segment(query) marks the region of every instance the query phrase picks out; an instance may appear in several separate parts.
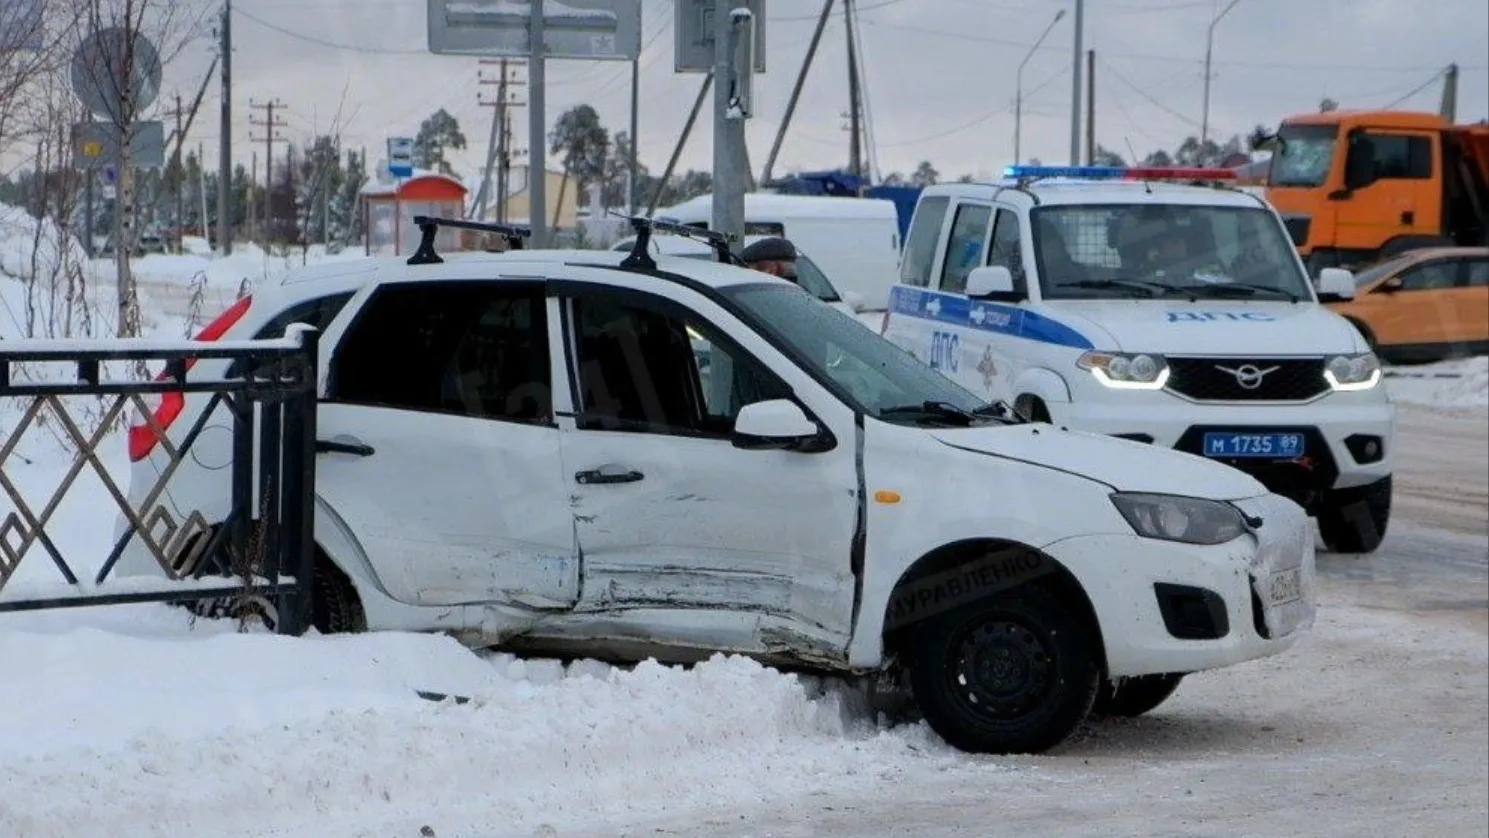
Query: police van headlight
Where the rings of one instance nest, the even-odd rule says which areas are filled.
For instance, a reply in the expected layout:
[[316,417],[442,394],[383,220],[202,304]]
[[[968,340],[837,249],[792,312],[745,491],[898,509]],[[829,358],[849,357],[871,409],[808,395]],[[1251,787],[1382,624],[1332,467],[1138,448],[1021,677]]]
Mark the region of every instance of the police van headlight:
[[1159,390],[1164,387],[1170,375],[1170,369],[1165,359],[1161,356],[1142,353],[1136,354],[1093,351],[1084,352],[1077,362],[1078,366],[1091,372],[1096,379],[1105,386],[1117,389]]
[[1367,352],[1362,354],[1330,357],[1325,364],[1324,377],[1333,391],[1355,391],[1366,390],[1376,387],[1382,379],[1383,374],[1378,358],[1372,353]]
[[1119,492],[1111,495],[1112,502],[1138,535],[1143,537],[1199,545],[1217,545],[1233,540],[1246,532],[1245,518],[1238,508],[1226,502],[1181,496]]

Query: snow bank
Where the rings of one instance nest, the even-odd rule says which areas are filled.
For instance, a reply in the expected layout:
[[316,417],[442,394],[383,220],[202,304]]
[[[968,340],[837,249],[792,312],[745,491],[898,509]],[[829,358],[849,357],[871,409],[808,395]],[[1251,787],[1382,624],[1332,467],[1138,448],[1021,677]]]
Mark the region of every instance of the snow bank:
[[1387,383],[1390,392],[1397,401],[1433,407],[1452,408],[1489,408],[1489,355],[1427,365],[1394,368],[1388,372]]
[[[911,765],[949,764],[958,757],[918,727],[887,733],[854,723],[839,697],[745,659],[717,657],[690,670],[645,663],[629,671],[594,663],[525,662],[501,655],[484,661],[445,637],[393,634],[304,638],[227,634],[210,625],[184,636],[125,635],[86,629],[54,633],[0,633],[7,677],[0,685],[0,734],[7,771],[0,775],[0,833],[15,838],[48,835],[417,835],[426,824],[438,835],[527,835],[544,823],[559,829],[615,817],[654,816],[681,806],[759,804],[809,788],[827,790],[892,776]],[[470,704],[432,703],[415,696],[416,689],[465,693]]]
[[311,246],[305,253],[295,248],[286,255],[272,255],[253,243],[235,242],[233,254],[226,256],[215,255],[203,239],[189,239],[184,243],[188,252],[184,254],[149,254],[133,260],[135,274],[141,285],[158,284],[186,285],[201,277],[213,289],[235,292],[246,282],[251,287],[266,281],[276,281],[292,270],[306,264],[364,258],[365,254],[360,247],[346,248],[332,255],[321,245]]

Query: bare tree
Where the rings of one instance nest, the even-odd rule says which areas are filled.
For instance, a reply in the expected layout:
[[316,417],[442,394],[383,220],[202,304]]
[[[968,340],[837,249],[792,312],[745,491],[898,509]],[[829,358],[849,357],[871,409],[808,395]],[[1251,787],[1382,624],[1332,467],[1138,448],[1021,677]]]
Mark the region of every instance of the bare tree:
[[140,123],[157,92],[159,78],[150,65],[168,66],[192,40],[203,35],[206,9],[170,0],[92,0],[83,26],[78,27],[73,51],[84,50],[85,60],[80,61],[82,79],[101,93],[110,106],[99,118],[116,142],[117,185],[113,216],[117,298],[116,335],[137,336],[140,331],[140,315],[136,288],[129,260],[137,244],[137,210],[134,185],[133,142]]

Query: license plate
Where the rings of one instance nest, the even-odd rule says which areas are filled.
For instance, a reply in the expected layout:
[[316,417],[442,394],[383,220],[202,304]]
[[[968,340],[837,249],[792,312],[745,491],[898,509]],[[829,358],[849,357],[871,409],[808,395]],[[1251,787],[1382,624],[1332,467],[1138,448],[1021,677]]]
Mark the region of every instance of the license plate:
[[1295,568],[1274,573],[1269,577],[1267,591],[1269,604],[1274,607],[1284,605],[1300,600],[1302,596],[1302,577],[1300,569]]
[[1299,433],[1207,433],[1204,437],[1204,454],[1209,457],[1294,459],[1303,455],[1305,446],[1304,436]]

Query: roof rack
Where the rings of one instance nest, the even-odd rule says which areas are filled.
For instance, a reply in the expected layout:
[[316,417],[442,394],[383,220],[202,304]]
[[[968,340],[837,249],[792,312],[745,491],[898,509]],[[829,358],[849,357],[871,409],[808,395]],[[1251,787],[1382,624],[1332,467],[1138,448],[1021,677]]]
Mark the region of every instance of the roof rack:
[[446,227],[498,234],[505,237],[509,248],[514,250],[523,249],[523,239],[531,236],[531,230],[527,227],[419,215],[414,217],[413,222],[421,229],[421,241],[414,254],[409,257],[406,264],[411,265],[433,264],[442,263],[444,259],[435,251],[434,242],[439,227]]
[[627,219],[636,235],[636,239],[629,254],[621,264],[623,268],[651,270],[656,269],[656,263],[649,251],[652,233],[658,230],[705,242],[712,248],[719,263],[733,265],[743,265],[741,259],[730,250],[727,236],[722,233],[675,222],[656,219],[644,216],[625,216],[618,213],[611,213]]

